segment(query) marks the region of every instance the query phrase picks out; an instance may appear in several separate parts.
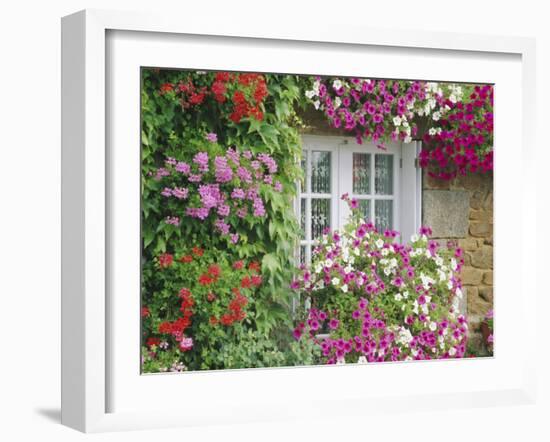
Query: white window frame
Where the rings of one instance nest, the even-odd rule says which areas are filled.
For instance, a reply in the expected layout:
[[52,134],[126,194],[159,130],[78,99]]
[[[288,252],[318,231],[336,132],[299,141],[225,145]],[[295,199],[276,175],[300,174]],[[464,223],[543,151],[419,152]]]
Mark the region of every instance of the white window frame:
[[[303,134],[302,139],[302,151],[307,151],[306,173],[304,178],[305,182],[311,180],[311,151],[324,151],[331,152],[331,194],[311,194],[311,184],[308,192],[302,192],[302,184],[298,182],[295,203],[295,212],[299,221],[301,217],[301,199],[306,197],[305,239],[300,238],[299,247],[306,246],[306,257],[305,262],[309,263],[311,259],[311,225],[311,198],[331,198],[331,229],[340,229],[344,226],[349,215],[349,208],[346,202],[341,200],[341,195],[346,192],[352,197],[361,196],[353,194],[352,169],[354,152],[367,153],[371,154],[371,166],[374,171],[374,154],[389,154],[394,155],[393,168],[393,192],[391,196],[374,194],[374,174],[371,174],[371,185],[372,193],[365,198],[371,201],[389,199],[394,200],[393,209],[393,229],[401,233],[399,242],[407,242],[412,234],[418,231],[421,224],[422,202],[422,178],[421,171],[417,166],[416,158],[421,147],[420,142],[404,143],[386,143],[386,149],[382,150],[372,143],[357,144],[354,137]],[[371,203],[371,214],[374,215],[375,205]],[[301,253],[298,247],[297,256]]]

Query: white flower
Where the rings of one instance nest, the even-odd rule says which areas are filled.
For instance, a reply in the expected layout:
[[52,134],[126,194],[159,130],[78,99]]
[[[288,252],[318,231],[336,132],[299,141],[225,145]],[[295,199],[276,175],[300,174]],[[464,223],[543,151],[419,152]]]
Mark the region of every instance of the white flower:
[[315,109],[319,109],[320,105],[320,101],[319,100],[315,100],[313,103],[313,104],[315,108]]
[[436,264],[440,267],[442,266],[444,262],[442,257],[438,255],[435,255],[434,260]]
[[437,134],[437,132],[436,128],[432,128],[434,127],[430,128],[428,132],[430,136],[433,136]]
[[397,301],[401,301],[403,298],[401,294],[399,293],[397,293],[394,297],[395,300]]
[[440,119],[441,115],[441,113],[436,111],[436,112],[433,113],[432,117],[434,121],[438,121]]
[[411,143],[412,139],[412,137],[408,135],[404,138],[404,143]]
[[432,321],[429,325],[429,329],[432,331],[435,331],[437,329],[437,325],[436,323]]
[[340,107],[341,103],[341,99],[338,97],[336,97],[334,101],[334,108],[336,109]]
[[403,296],[406,300],[409,296],[409,292],[407,291],[406,291],[404,293],[403,291]]
[[390,275],[392,271],[390,267],[385,267],[384,270],[383,269],[385,275],[388,276]]
[[349,285],[345,284],[341,287],[342,292],[347,293],[348,291],[348,286]]
[[315,91],[311,90],[309,90],[305,92],[305,96],[310,99],[314,97],[316,95]]
[[338,80],[334,80],[333,84],[333,88],[336,89],[340,89],[342,87],[342,83],[341,81],[337,79]]
[[449,97],[449,99],[452,103],[456,103],[457,101],[457,99],[455,95],[453,94],[452,93]]
[[386,248],[385,248],[381,251],[381,255],[383,256],[387,256],[389,254],[389,250]]
[[427,302],[426,304],[421,305],[422,311],[425,315],[428,314],[429,310]]
[[455,347],[451,347],[449,350],[449,354],[450,356],[454,356],[456,353],[456,349]]
[[329,267],[329,268],[333,266],[333,262],[329,257],[325,262],[325,267]]
[[378,239],[375,243],[375,244],[378,248],[382,248],[384,244],[384,241],[382,239]]
[[457,298],[460,299],[462,298],[463,294],[462,290],[459,288],[457,288],[455,293]]
[[331,279],[333,280],[331,281],[334,286],[338,286],[340,284],[340,280],[339,279],[335,277],[336,278]]
[[360,356],[358,359],[357,363],[360,364],[366,364],[368,362],[366,357],[364,356]]
[[458,267],[457,265],[457,262],[455,258],[451,258],[451,264],[450,262],[451,268],[454,271],[456,271]]
[[395,126],[400,126],[401,124],[401,118],[398,116],[397,116],[393,118],[393,122]]
[[349,265],[347,265],[344,269],[345,272],[348,273],[352,272],[353,268]]

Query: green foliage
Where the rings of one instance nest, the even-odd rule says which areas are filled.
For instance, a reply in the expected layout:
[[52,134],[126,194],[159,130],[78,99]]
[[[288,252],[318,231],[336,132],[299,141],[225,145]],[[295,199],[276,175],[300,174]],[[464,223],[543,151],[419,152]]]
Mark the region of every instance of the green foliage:
[[[260,261],[264,284],[255,292],[253,305],[246,321],[238,326],[243,328],[234,338],[237,347],[239,340],[254,342],[250,349],[229,359],[221,354],[200,353],[201,364],[193,362],[187,367],[214,368],[245,366],[264,366],[257,353],[265,350],[266,354],[273,351],[266,341],[262,343],[259,336],[269,337],[274,328],[282,323],[290,327],[290,316],[288,312],[292,294],[288,287],[292,277],[295,242],[298,235],[298,225],[292,207],[296,181],[302,177],[299,163],[301,148],[297,125],[299,121],[294,109],[305,104],[300,89],[301,79],[297,76],[264,74],[267,96],[258,102],[257,114],[246,115],[238,120],[232,117],[236,108],[232,95],[236,91],[242,91],[248,100],[252,100],[250,90],[236,81],[227,83],[226,99],[219,101],[211,90],[217,73],[179,70],[143,69],[142,74],[141,111],[142,205],[142,304],[157,309],[154,302],[164,302],[174,296],[176,281],[182,282],[183,274],[178,274],[172,282],[167,278],[168,272],[155,270],[155,261],[160,254],[168,252],[178,257],[191,246],[198,245],[208,251],[213,251],[212,262],[218,262],[220,255],[229,262],[240,258]],[[282,192],[277,192],[268,186],[261,186],[259,192],[265,203],[266,217],[262,220],[247,219],[247,224],[240,229],[241,239],[236,245],[213,233],[212,224],[185,216],[178,227],[164,222],[167,213],[176,202],[168,202],[161,195],[163,183],[153,178],[168,156],[190,162],[196,153],[204,149],[206,144],[210,154],[215,155],[234,145],[241,152],[248,150],[255,154],[268,152],[277,163],[279,171],[276,178],[282,183]],[[171,349],[160,365],[146,352],[143,370],[166,367],[168,362],[181,361],[182,355]],[[208,132],[217,134],[218,143],[205,143],[205,136]],[[144,340],[153,333],[155,324],[145,328]],[[273,356],[273,364],[280,362],[279,356]],[[194,92],[181,92],[190,85]],[[168,302],[163,309],[173,309]],[[233,347],[225,342],[227,350]]]

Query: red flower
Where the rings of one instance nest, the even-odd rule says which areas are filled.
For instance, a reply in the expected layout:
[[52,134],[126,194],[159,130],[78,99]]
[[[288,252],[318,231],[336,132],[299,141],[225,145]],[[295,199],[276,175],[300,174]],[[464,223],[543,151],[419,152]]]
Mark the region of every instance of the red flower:
[[241,283],[241,287],[244,288],[250,288],[252,283],[250,277],[246,276],[242,278]]
[[190,290],[186,288],[182,288],[179,293],[179,296],[185,298],[189,297],[191,294]]
[[205,93],[191,93],[190,98],[189,96],[189,101],[192,105],[196,105],[200,104],[204,101],[205,95]]
[[218,278],[221,274],[221,270],[220,266],[216,264],[213,264],[209,266],[208,270],[208,274],[209,274],[214,278]]
[[179,261],[183,263],[189,263],[193,261],[193,259],[192,255],[183,255],[185,256],[181,257]]
[[167,321],[160,323],[158,329],[160,334],[171,334],[173,329],[171,323]]
[[218,324],[218,320],[215,316],[211,316],[209,319],[209,323],[212,325],[216,325]]
[[148,347],[157,346],[160,344],[160,339],[158,338],[151,337],[147,340],[146,344]]
[[233,265],[233,267],[235,270],[239,270],[243,268],[244,266],[244,262],[242,260],[238,260],[240,261],[236,261]]
[[210,285],[213,281],[213,278],[207,274],[205,273],[201,275],[200,276],[198,280],[199,284],[203,285],[204,286]]
[[251,271],[259,272],[261,267],[260,263],[258,261],[254,261],[250,263],[248,268],[249,268],[250,272]]
[[150,316],[150,312],[148,308],[148,307],[145,306],[141,308],[141,317],[146,317]]
[[173,260],[173,255],[172,255],[168,253],[164,253],[158,257],[159,264],[161,268],[166,268],[173,264]]
[[228,326],[226,325],[230,325],[234,322],[231,314],[225,313],[227,314],[222,315],[222,316],[219,321],[222,324]]
[[163,93],[170,92],[174,90],[174,85],[171,83],[163,83],[160,88],[160,92]]
[[230,77],[230,74],[227,72],[218,72],[215,77],[216,81],[225,82],[229,81]]
[[210,292],[207,295],[207,299],[209,302],[213,302],[216,298],[216,295],[214,293]]
[[260,286],[262,283],[262,277],[258,275],[253,275],[251,279],[252,280],[252,284],[256,286]]
[[201,248],[197,247],[193,247],[192,251],[195,256],[199,257],[203,256],[204,252]]

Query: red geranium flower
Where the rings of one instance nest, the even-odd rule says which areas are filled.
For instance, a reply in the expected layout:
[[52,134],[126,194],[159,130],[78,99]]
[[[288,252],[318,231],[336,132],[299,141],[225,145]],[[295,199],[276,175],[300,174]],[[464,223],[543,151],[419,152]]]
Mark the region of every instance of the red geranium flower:
[[171,83],[163,83],[160,88],[160,92],[163,93],[170,92],[174,90],[174,85]]
[[213,264],[209,266],[208,270],[208,274],[209,274],[214,278],[218,278],[221,274],[221,270],[220,266],[216,264]]
[[158,329],[160,334],[171,334],[173,329],[171,323],[167,321],[160,323]]
[[160,339],[158,338],[151,337],[147,340],[146,344],[148,347],[152,347],[153,345],[158,346],[160,343]]
[[213,278],[209,275],[205,273],[201,275],[200,276],[198,280],[199,284],[203,285],[204,286],[210,285],[213,281]]
[[159,264],[161,268],[166,268],[173,264],[173,260],[173,255],[172,255],[168,253],[164,253],[158,257]]
[[248,268],[250,269],[248,270],[259,272],[261,267],[260,263],[258,261],[254,261],[250,263]]
[[150,316],[150,312],[148,308],[148,307],[145,306],[141,308],[141,315],[142,317],[146,317]]
[[252,283],[250,277],[246,276],[242,278],[241,283],[241,287],[244,288],[250,288]]
[[193,247],[192,251],[195,256],[199,257],[203,256],[204,252],[201,248],[197,247]]
[[185,256],[181,257],[179,261],[183,263],[189,263],[193,261],[193,257],[190,255],[183,255]]
[[258,275],[253,275],[251,279],[252,280],[252,284],[256,286],[260,286],[262,282],[262,277]]
[[191,294],[190,290],[186,288],[182,288],[179,293],[179,296],[182,297],[189,297]]
[[240,261],[236,261],[233,265],[233,267],[235,270],[239,270],[243,268],[244,266],[244,262],[242,260],[238,260]]
[[218,320],[215,316],[211,316],[209,319],[209,323],[212,325],[217,325],[218,321]]

